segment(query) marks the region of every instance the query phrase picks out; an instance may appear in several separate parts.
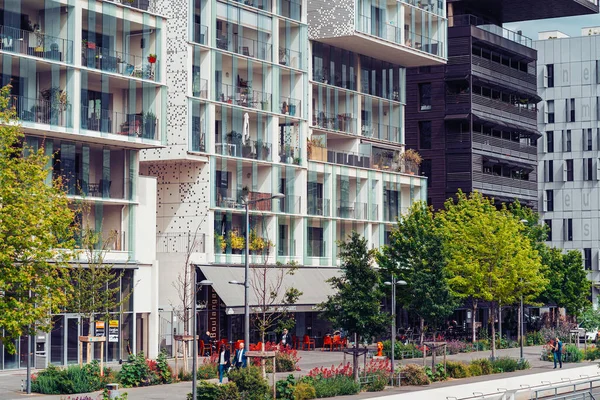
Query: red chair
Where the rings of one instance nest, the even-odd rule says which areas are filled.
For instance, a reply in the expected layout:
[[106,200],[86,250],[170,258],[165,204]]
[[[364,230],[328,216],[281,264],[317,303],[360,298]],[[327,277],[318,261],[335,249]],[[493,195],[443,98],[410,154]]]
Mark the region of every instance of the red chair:
[[323,346],[321,350],[322,352],[328,346],[331,352],[333,349],[333,342],[330,335],[326,335],[323,339]]
[[342,347],[347,349],[348,347],[348,341],[346,337],[344,337],[341,341],[341,345]]
[[341,337],[340,335],[334,335],[333,339],[332,346],[333,349],[338,348],[340,351],[342,346]]
[[211,357],[213,353],[213,351],[212,347],[209,342],[209,344],[205,344],[203,340],[200,340],[200,356],[205,356],[206,352],[210,352],[209,353]]
[[296,335],[292,335],[292,348],[297,350],[298,346],[299,341],[297,336]]
[[311,346],[312,346],[314,351],[315,347],[315,340],[310,338],[308,335],[304,335],[302,345],[302,349],[303,351],[305,347],[307,347],[309,351]]

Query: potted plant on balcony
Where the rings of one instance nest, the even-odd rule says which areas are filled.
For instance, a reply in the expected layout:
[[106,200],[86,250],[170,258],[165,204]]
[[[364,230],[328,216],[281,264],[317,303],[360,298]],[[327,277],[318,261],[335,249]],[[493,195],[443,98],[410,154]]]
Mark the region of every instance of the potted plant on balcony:
[[232,250],[235,254],[240,254],[242,249],[243,250],[245,245],[245,241],[243,236],[238,235],[237,231],[233,230],[231,230],[228,235],[228,239],[227,240]]
[[274,245],[270,240],[263,238],[257,235],[256,231],[253,229],[250,230],[249,243],[249,251],[253,254],[262,254],[266,252],[268,255],[269,248]]
[[42,116],[42,120],[52,124],[59,124],[59,118],[63,119],[62,118],[63,113],[67,108],[69,104],[68,96],[66,90],[61,90],[57,87],[51,87],[40,92],[41,98],[48,104],[49,102],[49,107],[43,107],[49,115]]
[[150,139],[154,139],[156,135],[156,118],[155,114],[151,111],[149,111],[144,114],[143,118],[144,122],[144,132],[143,137],[146,138]]
[[149,54],[147,58],[149,63],[152,64],[156,63],[157,59],[157,58],[156,54],[151,54],[153,53]]
[[225,252],[226,247],[227,243],[223,235],[215,234],[215,249],[216,251],[220,250],[221,251],[217,253],[220,254],[221,254]]
[[400,157],[400,159],[404,165],[402,166],[405,172],[412,175],[418,173],[418,169],[422,162],[422,158],[419,153],[412,149],[407,149]]
[[322,137],[317,136],[313,136],[309,139],[307,139],[307,154],[309,159],[321,161],[326,161],[326,154],[325,145]]
[[288,62],[288,58],[286,49],[280,47],[279,50],[279,63],[282,65],[286,65]]

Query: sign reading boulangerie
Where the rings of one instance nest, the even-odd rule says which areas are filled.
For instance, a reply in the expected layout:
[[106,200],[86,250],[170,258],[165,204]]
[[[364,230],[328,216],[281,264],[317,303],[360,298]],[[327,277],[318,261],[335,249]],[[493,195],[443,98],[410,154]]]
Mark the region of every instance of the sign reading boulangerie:
[[117,320],[111,320],[109,321],[108,340],[110,342],[118,342],[119,340],[119,321]]

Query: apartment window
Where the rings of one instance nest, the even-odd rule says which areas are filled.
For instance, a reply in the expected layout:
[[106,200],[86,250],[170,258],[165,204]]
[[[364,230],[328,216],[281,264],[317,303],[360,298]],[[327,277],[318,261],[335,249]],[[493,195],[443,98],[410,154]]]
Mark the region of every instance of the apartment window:
[[553,153],[554,151],[554,138],[553,131],[547,131],[546,133],[547,149],[546,149],[548,153]]
[[567,122],[575,122],[575,100],[576,99],[573,98],[569,99],[565,99],[566,119]]
[[573,164],[573,160],[571,159],[565,161],[565,167],[566,177],[566,181],[574,181],[574,175]]
[[419,149],[431,149],[432,143],[432,125],[431,121],[419,121]]
[[565,130],[567,131],[563,131],[563,151],[566,152],[571,152],[571,130]]
[[563,220],[563,232],[564,240],[567,241],[572,241],[573,239],[573,231],[572,220],[573,219],[569,218]]
[[590,181],[593,180],[593,175],[592,164],[593,166],[592,158],[585,158],[584,157],[583,162],[584,180]]
[[428,187],[431,187],[432,181],[432,160],[428,159],[424,159],[421,164],[420,169],[420,175],[428,178]]
[[554,204],[553,206],[554,201],[554,197],[553,190],[546,190],[546,211],[551,212],[555,211],[554,210]]
[[545,221],[544,219],[544,224],[547,228],[547,236],[546,240],[548,241],[552,241],[552,220],[550,219],[546,219]]
[[584,149],[588,151],[592,151],[593,149],[593,130],[590,128],[586,129],[588,130],[584,130],[585,135],[584,133],[585,142]]
[[554,169],[553,166],[553,160],[547,160],[546,163],[545,176],[546,180],[544,181],[549,182],[553,182]]
[[584,265],[584,269],[586,270],[590,270],[592,269],[592,265],[591,248],[584,248],[583,251]]
[[548,64],[547,67],[547,87],[550,87],[548,88],[554,87],[554,65],[552,64]]
[[548,100],[547,103],[547,109],[548,107],[547,116],[547,122],[550,123],[554,123],[555,121],[554,101],[555,100]]
[[431,110],[432,106],[431,99],[431,83],[423,83],[419,84],[419,98],[420,110],[423,111],[427,111]]

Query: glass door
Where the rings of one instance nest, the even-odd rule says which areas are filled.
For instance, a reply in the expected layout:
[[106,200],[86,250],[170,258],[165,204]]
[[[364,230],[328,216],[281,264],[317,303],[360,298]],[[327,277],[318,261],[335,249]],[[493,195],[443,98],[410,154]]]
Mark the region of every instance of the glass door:
[[77,364],[79,361],[79,347],[80,325],[79,317],[75,316],[66,316],[66,329],[65,333],[66,351],[66,358],[67,364]]

